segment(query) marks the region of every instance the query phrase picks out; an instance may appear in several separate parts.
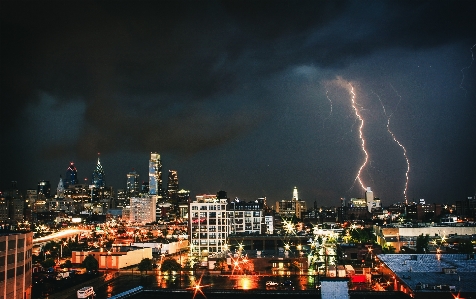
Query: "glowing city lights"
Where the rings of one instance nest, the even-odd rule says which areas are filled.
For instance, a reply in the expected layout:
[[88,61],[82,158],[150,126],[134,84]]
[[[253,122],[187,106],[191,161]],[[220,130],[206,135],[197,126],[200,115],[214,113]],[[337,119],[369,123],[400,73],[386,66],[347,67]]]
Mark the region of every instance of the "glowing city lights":
[[210,285],[201,285],[201,280],[202,282],[203,274],[198,281],[189,289],[192,289],[193,291],[193,297],[191,298],[195,299],[195,298],[198,292],[199,293],[204,297],[207,298],[204,293],[202,289],[203,288]]

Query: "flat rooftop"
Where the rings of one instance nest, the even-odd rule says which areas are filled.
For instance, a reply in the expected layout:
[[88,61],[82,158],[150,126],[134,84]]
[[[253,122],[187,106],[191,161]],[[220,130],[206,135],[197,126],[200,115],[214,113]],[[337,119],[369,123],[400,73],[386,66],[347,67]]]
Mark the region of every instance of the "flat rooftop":
[[[445,290],[449,291],[449,286],[454,287],[455,291],[466,292],[476,292],[476,263],[475,254],[382,254],[377,257],[408,286],[413,290],[419,292]],[[453,274],[445,274],[443,269],[452,269],[447,271]]]

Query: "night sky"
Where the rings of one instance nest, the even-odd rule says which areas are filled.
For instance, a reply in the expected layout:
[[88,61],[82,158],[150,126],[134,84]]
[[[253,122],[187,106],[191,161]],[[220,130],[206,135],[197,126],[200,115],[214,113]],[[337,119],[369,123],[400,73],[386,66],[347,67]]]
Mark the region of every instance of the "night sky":
[[[189,189],[193,195],[226,190],[230,198],[250,200],[266,196],[269,203],[291,198],[294,185],[299,189],[299,198],[320,205],[339,205],[339,198],[363,197],[363,186],[370,186],[384,206],[399,201],[424,199],[428,202],[451,203],[476,194],[476,34],[476,1],[130,1],[1,1],[0,9],[1,19],[1,151],[0,186],[5,190],[13,179],[20,190],[35,188],[39,180],[49,180],[54,190],[72,160],[82,181],[90,178],[100,152],[107,183],[117,189],[126,187],[126,174],[134,168],[146,182],[149,154],[153,151],[161,154],[164,178],[169,169],[177,170],[181,188]],[[367,164],[359,133],[363,121],[362,134],[368,157]],[[406,189],[407,157],[410,164]]]

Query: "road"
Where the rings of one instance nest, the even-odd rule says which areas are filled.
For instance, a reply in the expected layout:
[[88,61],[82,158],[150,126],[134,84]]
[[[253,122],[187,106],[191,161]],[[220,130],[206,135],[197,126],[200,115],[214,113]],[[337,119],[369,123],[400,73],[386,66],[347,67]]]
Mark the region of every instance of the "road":
[[88,232],[91,230],[79,229],[67,229],[52,234],[47,236],[36,238],[33,239],[33,244],[43,243],[57,239],[65,238],[70,236],[79,234],[83,232]]

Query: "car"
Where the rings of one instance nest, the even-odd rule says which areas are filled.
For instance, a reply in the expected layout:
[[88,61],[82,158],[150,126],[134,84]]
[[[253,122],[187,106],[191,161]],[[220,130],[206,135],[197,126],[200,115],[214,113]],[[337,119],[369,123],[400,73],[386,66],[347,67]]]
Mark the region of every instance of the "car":
[[266,284],[267,288],[268,287],[278,286],[278,283],[274,281],[267,281]]

